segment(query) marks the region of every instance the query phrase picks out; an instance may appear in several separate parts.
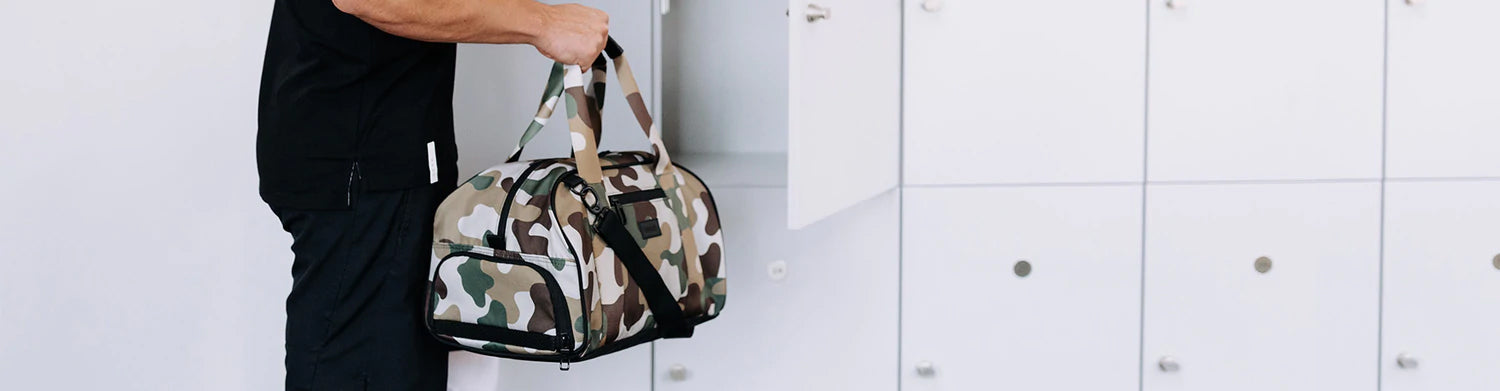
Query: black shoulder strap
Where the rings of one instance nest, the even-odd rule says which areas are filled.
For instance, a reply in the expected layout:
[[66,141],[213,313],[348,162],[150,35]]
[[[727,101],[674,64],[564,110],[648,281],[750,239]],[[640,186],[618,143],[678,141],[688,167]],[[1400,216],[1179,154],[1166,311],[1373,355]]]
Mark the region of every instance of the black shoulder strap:
[[692,336],[694,328],[685,317],[677,301],[665,284],[657,270],[638,246],[633,238],[625,228],[620,214],[611,211],[597,215],[601,220],[596,227],[596,231],[624,265],[630,277],[640,288],[653,315],[659,333],[662,338],[686,338]]

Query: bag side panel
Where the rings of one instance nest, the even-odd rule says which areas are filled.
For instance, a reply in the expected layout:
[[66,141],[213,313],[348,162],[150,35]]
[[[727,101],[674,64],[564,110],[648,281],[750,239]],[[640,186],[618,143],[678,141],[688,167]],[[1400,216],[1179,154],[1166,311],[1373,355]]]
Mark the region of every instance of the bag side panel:
[[664,167],[658,177],[666,196],[670,209],[663,218],[667,223],[662,225],[664,232],[671,232],[673,237],[678,239],[675,244],[664,252],[649,251],[645,254],[655,262],[659,272],[682,308],[684,316],[690,319],[703,313],[700,297],[705,284],[697,244],[697,238],[690,230],[693,224],[694,215],[689,207],[688,195],[694,191],[682,185],[686,181],[680,171],[673,167]]
[[692,238],[695,247],[692,252],[696,259],[696,270],[689,284],[685,289],[686,295],[680,299],[687,317],[716,317],[724,306],[727,294],[727,278],[723,252],[724,239],[715,202],[706,185],[697,177],[688,171],[672,167],[670,174],[675,175],[680,186],[675,191],[685,222],[683,236]]

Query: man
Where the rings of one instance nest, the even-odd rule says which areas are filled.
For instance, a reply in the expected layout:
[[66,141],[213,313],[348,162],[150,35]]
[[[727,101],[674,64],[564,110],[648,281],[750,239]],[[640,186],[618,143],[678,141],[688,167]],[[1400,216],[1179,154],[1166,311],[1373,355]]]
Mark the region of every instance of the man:
[[447,351],[426,333],[421,319],[434,208],[456,183],[456,148],[453,134],[452,101],[455,66],[455,42],[529,44],[554,61],[586,66],[603,50],[608,34],[608,17],[601,11],[577,5],[544,5],[531,0],[275,0],[260,90],[257,154],[261,194],[293,238],[293,287],[287,299],[285,382],[287,390],[445,390]]

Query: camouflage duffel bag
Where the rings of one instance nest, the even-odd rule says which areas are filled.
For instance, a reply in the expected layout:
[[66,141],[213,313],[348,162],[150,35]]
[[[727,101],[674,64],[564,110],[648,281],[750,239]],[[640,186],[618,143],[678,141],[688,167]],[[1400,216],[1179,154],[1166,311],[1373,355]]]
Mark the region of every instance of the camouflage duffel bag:
[[[579,67],[555,65],[539,113],[506,163],[479,172],[445,199],[436,213],[427,326],[438,339],[458,348],[491,356],[560,363],[561,367],[659,338],[691,337],[694,326],[717,316],[724,306],[726,285],[722,251],[723,239],[713,198],[699,177],[671,162],[620,48],[611,40],[606,52],[612,59],[627,102],[652,144],[653,152],[596,153],[598,133],[605,72],[603,56],[594,64],[592,88],[585,92]],[[522,148],[542,127],[559,98],[566,104],[574,157],[518,162]]]

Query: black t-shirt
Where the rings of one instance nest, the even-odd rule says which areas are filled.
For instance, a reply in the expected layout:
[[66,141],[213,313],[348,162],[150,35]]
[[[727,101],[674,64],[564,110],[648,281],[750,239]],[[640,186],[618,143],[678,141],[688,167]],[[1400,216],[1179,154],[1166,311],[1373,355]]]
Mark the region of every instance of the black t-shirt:
[[448,187],[456,182],[456,149],[453,132],[452,97],[455,67],[455,44],[416,41],[386,33],[349,14],[343,13],[328,0],[275,0],[260,89],[257,155],[261,197],[271,206],[304,209],[340,209],[349,207],[360,192],[402,189],[436,183]]

